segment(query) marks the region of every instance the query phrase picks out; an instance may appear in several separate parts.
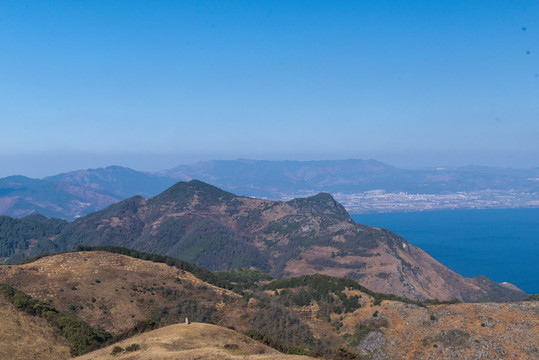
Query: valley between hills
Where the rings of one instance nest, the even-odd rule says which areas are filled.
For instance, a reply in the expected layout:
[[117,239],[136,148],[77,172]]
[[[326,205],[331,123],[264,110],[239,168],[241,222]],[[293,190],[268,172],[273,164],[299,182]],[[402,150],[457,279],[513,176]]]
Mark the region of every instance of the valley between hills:
[[[82,359],[168,359],[220,358],[287,359],[292,356],[307,356],[331,359],[381,359],[508,358],[535,359],[539,357],[539,302],[511,284],[497,284],[484,277],[465,278],[449,270],[420,249],[387,230],[355,224],[346,211],[331,195],[323,193],[311,197],[286,201],[271,201],[238,196],[200,181],[179,182],[153,198],[133,197],[70,222],[36,215],[20,219],[1,217],[0,252],[5,264],[0,267],[0,312],[5,315],[6,325],[0,336],[0,348],[8,350],[0,358],[59,359],[82,355]],[[182,324],[188,317],[194,324]]]

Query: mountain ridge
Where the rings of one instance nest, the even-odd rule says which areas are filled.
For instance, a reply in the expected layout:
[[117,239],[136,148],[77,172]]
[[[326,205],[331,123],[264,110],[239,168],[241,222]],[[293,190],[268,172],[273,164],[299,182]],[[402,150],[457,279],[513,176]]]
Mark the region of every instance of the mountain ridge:
[[538,188],[539,184],[528,179],[539,176],[538,168],[522,169],[501,168],[480,166],[450,167],[438,167],[430,169],[402,169],[374,160],[347,159],[349,160],[296,161],[238,160],[217,160],[184,165],[156,173],[185,181],[195,178],[235,192],[256,196],[263,196],[294,193],[303,190],[335,192],[355,192],[382,189],[388,192],[397,191],[416,193],[441,193],[445,191],[461,191],[508,188],[510,184],[529,190]]
[[238,196],[200,181],[178,183],[154,198],[146,199],[138,196],[120,202],[67,224],[54,239],[41,239],[31,250],[32,255],[42,252],[74,249],[79,244],[93,246],[110,245],[119,246],[176,257],[213,270],[222,270],[252,266],[277,278],[298,276],[317,272],[340,277],[351,277],[374,291],[394,294],[414,299],[437,298],[444,300],[455,298],[468,301],[493,299],[506,300],[524,298],[524,293],[491,282],[464,278],[441,265],[422,250],[411,245],[402,238],[386,230],[355,224],[342,206],[330,194],[321,194],[309,198],[292,200],[287,202],[264,200]]
[[176,180],[136,171],[128,168],[116,166],[112,166],[104,168],[81,170],[51,176],[41,179],[34,179],[23,176],[11,176],[0,179],[0,214],[16,217],[22,217],[34,213],[39,213],[48,217],[57,217],[70,220],[104,208],[123,199],[136,195],[152,196],[160,192],[177,181]]
[[[518,169],[477,166],[415,169],[402,169],[374,160],[350,159],[346,160],[294,161],[244,160],[217,160],[183,165],[154,173],[143,172],[119,166],[73,171],[39,179],[33,179],[22,176],[11,176],[0,180],[0,214],[17,217],[22,217],[34,213],[71,220],[135,195],[150,197],[157,195],[179,180],[186,181],[197,179],[217,186],[227,191],[246,196],[277,200],[285,200],[323,192],[332,193],[350,211],[359,212],[402,211],[451,208],[528,207],[539,202],[539,172],[538,168]],[[402,194],[419,194],[416,200]],[[426,204],[423,194],[431,198]],[[467,203],[463,196],[470,198]],[[394,204],[387,207],[387,202]]]

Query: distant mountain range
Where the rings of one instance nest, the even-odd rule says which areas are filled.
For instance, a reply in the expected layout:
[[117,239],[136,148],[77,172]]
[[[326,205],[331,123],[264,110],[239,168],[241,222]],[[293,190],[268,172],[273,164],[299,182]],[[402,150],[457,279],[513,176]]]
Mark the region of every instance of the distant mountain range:
[[113,245],[175,257],[212,270],[225,270],[252,266],[277,278],[298,276],[318,273],[355,279],[361,284],[377,292],[388,293],[413,299],[437,299],[448,300],[455,298],[466,301],[491,300],[522,300],[526,294],[513,286],[498,284],[483,277],[465,278],[446,268],[420,249],[409,244],[403,239],[387,230],[355,224],[346,211],[330,194],[323,193],[307,198],[294,199],[286,202],[263,200],[238,196],[197,180],[179,182],[157,196],[147,199],[137,195],[68,223],[55,219],[46,219],[36,215],[22,219],[0,218],[0,256],[12,260],[48,252],[71,250],[79,245],[96,246]]
[[[472,166],[464,167],[411,170],[398,168],[373,160],[284,161],[231,160],[227,161],[209,161],[180,166],[152,174],[118,166],[69,172],[41,179],[33,179],[22,176],[12,176],[0,179],[0,214],[17,217],[21,217],[34,213],[71,220],[135,195],[150,197],[158,194],[179,180],[186,181],[197,179],[241,195],[277,200],[311,195],[321,192],[332,193],[349,211],[358,212],[399,211],[450,208],[479,207],[526,207],[539,206],[539,168],[515,169]],[[403,196],[399,193],[428,194],[428,198]],[[367,194],[371,191],[381,191],[380,195]],[[450,196],[457,193],[462,194],[457,198]]]
[[22,176],[12,176],[0,179],[0,214],[16,217],[22,217],[35,213],[41,214],[48,217],[56,217],[71,220],[77,217],[102,209],[107,206],[132,196],[138,195],[149,197],[162,191],[176,182],[177,180],[133,170],[125,167],[113,166],[104,168],[75,171],[41,179],[33,179]]
[[354,193],[379,189],[388,192],[402,192],[426,194],[439,194],[449,192],[456,192],[486,190],[503,190],[514,189],[524,192],[539,192],[539,168],[527,169],[512,169],[475,166],[413,170],[401,169],[373,160],[288,161],[226,160],[222,161],[211,161],[179,166],[169,170],[158,172],[159,175],[171,177],[184,181],[198,179],[239,194],[276,199],[302,191],[338,193]]

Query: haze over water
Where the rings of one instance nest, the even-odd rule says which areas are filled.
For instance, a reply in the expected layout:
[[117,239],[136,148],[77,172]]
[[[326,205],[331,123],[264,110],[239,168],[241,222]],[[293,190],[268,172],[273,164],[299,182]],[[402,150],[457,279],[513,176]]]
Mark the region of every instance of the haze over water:
[[483,275],[496,282],[510,282],[528,293],[539,293],[539,274],[538,270],[539,248],[539,208],[531,209],[460,210],[423,212],[367,214],[351,215],[356,223],[388,229],[404,238],[412,244],[419,247],[444,265],[463,276],[470,277]]

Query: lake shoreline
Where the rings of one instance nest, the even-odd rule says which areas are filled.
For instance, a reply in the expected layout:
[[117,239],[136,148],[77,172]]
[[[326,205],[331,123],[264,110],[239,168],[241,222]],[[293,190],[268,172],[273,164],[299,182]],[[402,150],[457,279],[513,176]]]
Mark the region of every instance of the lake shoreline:
[[510,208],[508,209],[469,209],[360,214],[351,214],[352,219],[357,223],[387,229],[401,236],[414,246],[420,247],[444,265],[463,276],[470,277],[484,275],[494,281],[512,283],[528,293],[539,293],[539,276],[536,271],[539,254],[539,208]]

